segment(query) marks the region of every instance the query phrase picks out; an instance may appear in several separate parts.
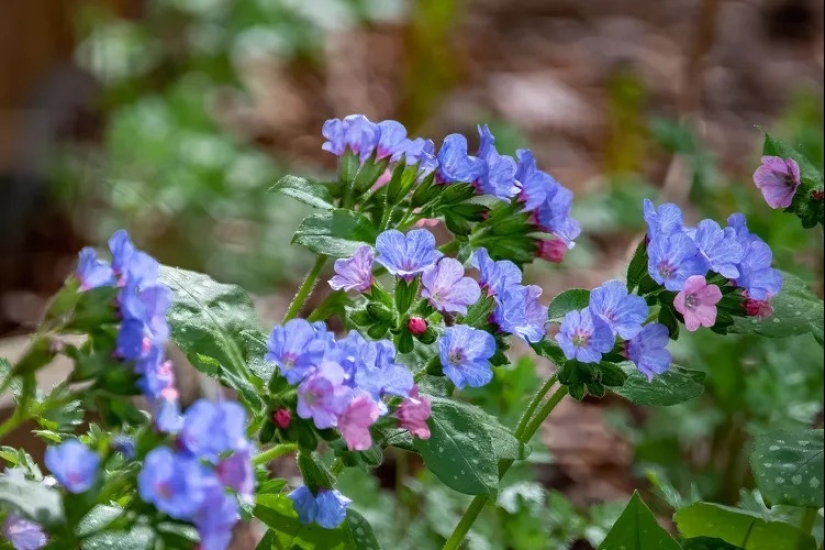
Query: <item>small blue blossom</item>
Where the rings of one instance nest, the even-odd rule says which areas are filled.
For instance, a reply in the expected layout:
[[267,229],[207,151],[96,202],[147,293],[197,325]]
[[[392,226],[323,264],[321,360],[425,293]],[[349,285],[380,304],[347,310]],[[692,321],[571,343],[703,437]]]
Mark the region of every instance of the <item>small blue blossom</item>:
[[423,286],[421,293],[422,297],[428,299],[431,305],[439,311],[466,315],[468,306],[478,301],[482,295],[478,284],[474,279],[465,276],[465,270],[460,262],[452,258],[442,258],[437,264],[426,269],[421,278]]
[[559,344],[567,359],[575,359],[584,363],[597,363],[602,359],[602,354],[611,351],[615,342],[615,338],[608,324],[598,316],[591,313],[589,307],[579,311],[571,311],[566,314],[561,324],[560,330],[555,339]]
[[578,222],[570,216],[573,198],[573,193],[565,187],[558,186],[553,194],[548,194],[544,202],[539,205],[532,215],[535,223],[541,230],[552,234],[559,238],[571,249],[574,245],[573,241],[581,234],[581,228]]
[[441,183],[453,183],[457,182],[472,183],[478,180],[484,173],[486,168],[483,160],[468,154],[468,144],[466,138],[459,134],[451,134],[446,137],[437,155],[438,165],[436,172],[436,182]]
[[36,550],[45,546],[47,542],[47,538],[41,526],[38,524],[14,513],[10,513],[6,518],[0,530],[3,536],[11,545],[16,550]]
[[80,282],[80,290],[85,291],[104,286],[110,286],[114,284],[115,280],[112,268],[110,264],[98,258],[97,252],[93,248],[85,247],[80,251],[76,275]]
[[150,451],[146,456],[142,470],[138,475],[138,493],[143,501],[152,504],[159,510],[174,518],[185,520],[191,519],[203,502],[206,471],[196,458],[182,454],[177,454],[167,447],[161,446]]
[[130,318],[126,318],[121,323],[116,340],[116,354],[120,357],[127,360],[135,360],[139,359],[143,356],[144,350],[145,324],[140,320]]
[[703,275],[707,272],[709,267],[706,260],[702,257],[692,239],[686,234],[677,232],[667,236],[662,235],[650,241],[648,248],[649,261],[648,266],[648,271],[650,275],[657,283],[662,284],[669,290],[678,291],[682,289],[688,277],[695,275]]
[[633,338],[640,332],[649,312],[649,308],[644,298],[629,294],[625,284],[618,280],[611,280],[592,290],[589,304],[591,313],[601,317],[610,327],[614,334],[626,340]]
[[707,262],[711,270],[730,279],[734,279],[740,275],[737,266],[741,261],[744,255],[744,249],[738,241],[736,231],[732,228],[723,229],[714,220],[706,219],[700,222],[693,236],[694,241],[700,253]]
[[428,172],[435,168],[435,148],[432,140],[420,138],[416,138],[411,140],[409,139],[399,145],[390,159],[391,162],[399,162],[403,156],[406,166],[411,166],[417,164],[422,163],[422,168],[426,169],[426,165],[433,163]]
[[154,426],[160,433],[176,434],[181,430],[183,421],[181,414],[177,391],[174,391],[173,395],[169,397],[163,395],[153,403]]
[[406,280],[410,280],[415,276],[434,264],[443,254],[436,249],[435,236],[425,229],[410,230],[406,235],[396,230],[389,230],[382,233],[377,237],[376,248],[379,254],[376,261],[385,266],[388,272],[401,277]]
[[504,200],[509,200],[517,191],[515,184],[516,164],[515,160],[508,156],[499,154],[495,147],[495,139],[487,125],[479,125],[478,129],[480,136],[480,144],[478,156],[485,164],[485,170],[475,183],[482,193]]
[[552,176],[538,169],[534,155],[530,150],[523,149],[517,151],[518,164],[515,179],[519,189],[518,200],[523,203],[525,212],[532,212],[547,201],[548,197],[554,197],[561,186]]
[[204,399],[199,399],[188,408],[183,418],[183,426],[179,436],[179,441],[184,449],[199,459],[203,459],[216,463],[221,455],[228,451],[240,451],[250,447],[245,435],[246,423],[246,413],[243,407],[236,402],[232,401],[213,403]]
[[481,387],[490,382],[493,376],[490,361],[496,351],[495,339],[488,332],[472,328],[465,325],[456,325],[446,329],[443,335],[438,341],[439,355],[444,374],[460,389],[468,385],[472,387]]
[[233,528],[240,518],[237,499],[225,493],[222,486],[211,479],[205,484],[203,502],[195,515],[194,519],[200,538],[199,550],[226,550],[229,546],[232,539],[232,532]]
[[385,158],[390,157],[401,151],[403,151],[408,142],[406,128],[399,122],[392,120],[378,122],[379,138],[376,147],[376,160],[381,160]]
[[124,230],[117,230],[109,240],[109,246],[112,257],[112,266],[114,274],[119,278],[120,287],[129,282],[137,286],[146,286],[155,284],[158,278],[159,270],[159,263],[149,255],[137,249],[132,242],[128,233]]
[[342,120],[334,119],[326,121],[323,126],[322,133],[327,140],[321,148],[338,156],[344,155],[344,151],[349,150],[360,158],[362,162],[369,158],[374,151],[380,138],[381,131],[378,125],[370,121],[363,115],[349,115]]
[[373,280],[372,270],[375,257],[372,248],[368,246],[363,246],[358,248],[352,257],[337,259],[334,264],[335,275],[329,281],[329,285],[335,290],[339,290],[352,291],[360,293],[366,292],[371,288]]
[[314,522],[317,515],[317,506],[315,497],[307,486],[303,485],[290,492],[288,496],[293,502],[293,507],[297,514],[300,522],[304,524],[310,524]]
[[780,292],[783,283],[781,274],[771,267],[772,259],[772,252],[769,246],[760,238],[749,231],[744,214],[734,213],[728,219],[729,227],[735,232],[737,241],[744,250],[741,262],[737,266],[740,275],[734,281],[736,285],[745,288],[750,299],[766,301]]
[[128,282],[123,288],[119,297],[121,314],[126,318],[140,321],[144,326],[146,335],[152,342],[161,343],[169,339],[169,328],[166,318],[166,314],[172,303],[171,293],[168,288],[162,285],[153,285],[139,289],[134,283]]
[[320,336],[316,327],[302,319],[292,319],[284,325],[279,325],[274,327],[267,341],[268,352],[265,356],[266,360],[274,362],[282,373],[291,384],[295,384],[307,376],[323,357],[326,346],[325,338]]
[[77,439],[69,439],[57,446],[51,446],[46,450],[44,461],[46,466],[58,482],[70,493],[82,493],[91,488],[97,477],[100,460],[98,455]]
[[535,285],[524,286],[516,284],[506,287],[500,294],[496,295],[496,306],[492,318],[502,331],[520,336],[528,342],[535,343],[541,341],[546,335],[546,326],[548,318],[548,308],[540,303],[539,299],[542,293],[542,288]]
[[175,374],[172,362],[164,359],[163,350],[158,347],[152,347],[148,352],[139,359],[135,365],[135,372],[141,375],[137,384],[139,388],[150,401],[160,398],[161,394],[165,391],[175,386]]
[[373,342],[365,341],[358,332],[352,331],[346,340],[356,355],[353,375],[350,380],[351,384],[369,394],[375,402],[381,406],[383,413],[386,408],[379,400],[385,395],[408,396],[414,384],[413,377],[407,368],[395,362],[396,351],[392,342],[388,340],[382,340]]
[[310,524],[314,522],[327,529],[337,528],[346,519],[346,510],[352,501],[336,490],[320,489],[316,497],[306,486],[301,486],[290,493],[289,497],[293,502],[293,506],[298,516],[299,521],[304,524]]
[[643,204],[644,214],[644,218],[648,226],[648,237],[652,240],[662,237],[668,237],[673,234],[678,232],[682,232],[684,228],[683,215],[681,211],[677,205],[670,203],[666,203],[659,206],[658,211],[651,200],[645,199]]
[[111,442],[112,450],[119,453],[127,460],[132,460],[135,456],[135,443],[132,438],[124,435],[118,435],[113,438]]
[[326,363],[301,382],[298,388],[298,396],[297,413],[299,417],[306,419],[312,418],[317,428],[322,429],[331,428],[337,426],[337,418],[346,408],[352,396],[352,389],[344,384],[346,374],[342,367],[333,363]]
[[249,503],[254,502],[254,492],[256,480],[252,460],[252,447],[248,446],[246,449],[234,452],[229,457],[222,460],[216,467],[216,473],[222,484],[235,490],[242,501]]
[[671,362],[671,355],[666,348],[669,341],[668,330],[665,326],[659,323],[652,323],[647,325],[631,340],[626,345],[627,356],[648,379],[652,380],[655,375],[664,373],[669,369]]
[[473,255],[470,260],[471,265],[478,269],[480,274],[479,281],[480,286],[485,290],[488,296],[495,296],[504,291],[504,289],[512,285],[520,284],[522,280],[522,273],[516,264],[508,260],[494,261],[489,255],[488,251],[484,248],[480,248]]

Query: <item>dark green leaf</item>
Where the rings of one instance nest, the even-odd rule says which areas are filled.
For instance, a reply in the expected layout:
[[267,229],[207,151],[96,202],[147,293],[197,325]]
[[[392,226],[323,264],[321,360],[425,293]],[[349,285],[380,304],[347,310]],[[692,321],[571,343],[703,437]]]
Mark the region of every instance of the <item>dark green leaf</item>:
[[571,289],[561,293],[553,299],[549,307],[548,316],[549,320],[555,322],[561,322],[566,313],[583,309],[589,305],[590,290],[582,289]]
[[491,297],[485,297],[480,299],[480,300],[469,306],[466,316],[463,318],[462,323],[475,328],[482,328],[489,324],[489,320],[495,306],[495,300]]
[[694,538],[686,539],[681,542],[683,550],[742,550],[741,548],[730,544],[721,539],[709,537],[698,537]]
[[627,287],[629,292],[635,289],[648,269],[648,265],[647,246],[644,239],[642,239],[636,249],[627,269]]
[[283,194],[313,207],[326,210],[330,210],[334,208],[332,195],[327,186],[313,181],[309,179],[291,175],[287,175],[280,179],[269,191]]
[[651,382],[630,362],[624,362],[619,365],[628,376],[623,386],[610,389],[611,391],[638,405],[672,406],[697,397],[703,393],[705,374],[699,371],[690,370],[673,364],[670,369],[663,374],[655,376]]
[[548,339],[545,339],[537,343],[531,345],[534,351],[539,355],[549,360],[556,365],[563,365],[567,360],[561,348],[555,342]]
[[704,537],[718,538],[746,550],[777,550],[782,549],[805,550],[815,550],[815,541],[810,535],[787,523],[768,521],[756,513],[712,503],[698,502],[677,511],[674,518],[680,532],[685,538]]
[[665,305],[663,304],[659,312],[658,318],[658,322],[665,326],[668,330],[668,334],[670,339],[674,340],[678,339],[680,329],[680,325],[675,313],[675,309],[671,306]]
[[[85,537],[82,546],[83,550],[107,550],[115,548],[119,550],[145,550],[152,547],[155,536],[151,528],[147,526],[134,526],[129,528],[121,509],[113,506],[97,506],[82,519],[78,527],[78,534]],[[101,530],[105,529],[98,534],[92,534]]]
[[373,243],[375,239],[375,230],[370,221],[364,214],[346,209],[335,209],[314,214],[304,219],[293,237],[292,242],[304,246],[314,253],[337,257],[347,257],[353,255],[360,246]]
[[622,548],[629,550],[681,550],[680,546],[658,523],[655,517],[636,491],[630,501],[597,550],[616,550]]
[[34,521],[47,527],[59,526],[65,523],[64,512],[59,491],[55,488],[48,487],[41,482],[37,482],[26,479],[21,470],[11,470],[0,475],[0,501],[10,506],[21,514]]
[[823,430],[798,429],[794,430],[778,430],[756,436],[750,457],[750,461],[757,485],[768,503],[774,505],[783,504],[802,507],[820,508],[825,506],[823,495],[823,485],[825,477]]

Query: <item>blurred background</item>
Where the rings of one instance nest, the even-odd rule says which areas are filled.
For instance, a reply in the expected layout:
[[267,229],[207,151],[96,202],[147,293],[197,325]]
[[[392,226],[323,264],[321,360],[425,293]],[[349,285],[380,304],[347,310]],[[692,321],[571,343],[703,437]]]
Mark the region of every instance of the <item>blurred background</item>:
[[[758,124],[800,147],[820,169],[823,164],[823,2],[817,0],[45,0],[0,0],[0,355],[12,355],[36,323],[48,296],[59,288],[83,245],[101,245],[116,228],[127,227],[136,242],[163,262],[209,273],[219,280],[241,284],[255,294],[265,327],[278,319],[312,258],[288,242],[306,211],[298,202],[266,191],[287,172],[322,176],[334,173],[334,157],[320,150],[322,121],[355,113],[403,121],[412,134],[439,139],[455,131],[474,136],[476,123],[490,123],[503,153],[527,146],[534,150],[540,166],[576,192],[575,214],[585,233],[562,265],[533,264],[527,274],[549,297],[571,286],[591,287],[620,274],[642,232],[641,199],[678,202],[692,221],[745,211],[753,229],[773,246],[777,265],[802,277],[823,295],[823,232],[803,230],[795,218],[768,209],[750,180],[762,147]],[[562,404],[536,439],[532,458],[509,475],[498,502],[474,528],[470,549],[594,548],[599,543],[635,487],[645,488],[647,500],[665,519],[674,503],[698,497],[769,513],[753,486],[747,465],[747,442],[768,425],[823,424],[823,355],[811,336],[769,341],[750,336],[718,337],[706,331],[684,336],[673,349],[679,363],[709,372],[706,395],[678,407],[642,410],[613,399]],[[340,483],[388,548],[439,548],[468,502],[423,471],[414,455],[391,454],[374,475],[350,470]],[[517,348],[512,367],[499,369],[492,385],[465,395],[512,424],[533,387],[551,366]]]

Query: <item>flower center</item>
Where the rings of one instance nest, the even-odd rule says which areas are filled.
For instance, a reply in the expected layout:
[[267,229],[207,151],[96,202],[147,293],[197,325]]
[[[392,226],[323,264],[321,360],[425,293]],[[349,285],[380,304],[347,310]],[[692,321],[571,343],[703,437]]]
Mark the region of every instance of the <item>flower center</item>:
[[579,348],[587,346],[589,342],[591,336],[589,332],[582,330],[577,330],[572,337],[572,342],[575,347]]
[[688,294],[685,298],[685,307],[692,310],[696,308],[698,304],[698,302],[697,298],[695,294]]
[[459,365],[465,361],[465,355],[462,350],[454,350],[449,353],[448,358],[449,362],[453,365]]
[[664,279],[668,279],[672,277],[675,270],[671,264],[667,262],[661,262],[658,266],[658,272],[660,276]]

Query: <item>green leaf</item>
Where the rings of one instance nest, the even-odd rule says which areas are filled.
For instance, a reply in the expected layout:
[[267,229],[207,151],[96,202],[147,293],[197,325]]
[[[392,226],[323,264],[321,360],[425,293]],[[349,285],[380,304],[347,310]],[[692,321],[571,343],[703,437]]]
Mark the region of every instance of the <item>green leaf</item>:
[[324,185],[306,178],[288,175],[280,179],[270,190],[272,192],[280,193],[293,198],[303,203],[319,209],[330,210],[334,209],[333,198],[328,187]]
[[680,546],[657,522],[655,517],[639,496],[635,491],[629,503],[598,548],[598,550],[617,550],[623,548],[629,550],[681,550]]
[[703,393],[705,374],[699,371],[691,370],[675,365],[663,374],[655,376],[651,382],[629,361],[618,364],[628,376],[622,387],[611,388],[611,391],[638,405],[672,406],[697,397]]
[[504,459],[516,460],[525,457],[525,448],[511,433],[494,418],[476,406],[431,396],[432,412],[429,424],[432,436],[427,440],[414,439],[415,449],[420,453],[426,464],[444,484],[459,492],[472,495],[497,493],[499,484],[498,461]]
[[810,535],[787,523],[768,521],[756,513],[712,503],[698,502],[677,511],[674,519],[681,533],[685,538],[704,537],[718,538],[746,550],[777,550],[782,549],[805,550],[815,550],[815,541]]
[[697,537],[695,538],[686,539],[681,542],[683,550],[742,550],[741,548],[730,544],[721,539],[709,537]]
[[11,507],[28,518],[47,527],[53,527],[63,525],[65,521],[64,513],[60,493],[57,489],[48,487],[41,482],[32,481],[27,479],[20,470],[13,470],[0,474],[0,502]]
[[530,344],[534,351],[539,355],[549,360],[556,365],[560,366],[564,364],[567,360],[563,352],[556,342],[548,339],[545,339],[537,343]]
[[364,214],[346,209],[336,209],[314,214],[304,219],[293,237],[292,242],[304,246],[314,253],[337,257],[349,257],[361,246],[374,243],[375,237],[375,230],[370,221]]
[[819,508],[825,506],[823,495],[823,485],[825,481],[825,474],[823,430],[798,429],[794,430],[778,430],[759,435],[755,439],[750,457],[750,461],[757,485],[768,503],[772,505],[784,504],[793,506]]
[[821,345],[823,338],[823,330],[825,326],[825,310],[822,302],[809,288],[806,283],[799,278],[789,273],[781,272],[783,280],[783,286],[780,292],[770,302],[773,309],[773,316],[762,320],[755,317],[742,318],[736,317],[728,332],[743,333],[754,333],[769,337],[779,338],[812,333]]
[[647,273],[648,263],[647,246],[644,239],[642,239],[636,249],[627,269],[626,279],[627,278],[626,284],[629,292],[638,287],[643,276]]
[[[78,526],[78,535],[85,537],[82,546],[83,550],[106,550],[114,548],[121,550],[146,550],[156,538],[151,528],[145,525],[130,527],[122,509],[112,506],[96,506],[81,520]],[[106,529],[98,534],[92,534],[104,528]]]
[[227,386],[237,391],[242,399],[252,408],[258,410],[264,406],[260,396],[263,392],[263,386],[250,370],[245,357],[247,343],[242,335],[245,330],[261,332],[252,301],[245,291],[238,286],[218,283],[206,275],[186,270],[162,266],[160,272],[160,280],[170,288],[173,294],[173,302],[167,314],[173,340],[186,355],[190,362],[201,372],[217,379]]
[[589,305],[590,290],[582,289],[571,289],[561,293],[553,299],[549,306],[548,317],[551,322],[561,322],[566,313],[576,310],[581,310]]

